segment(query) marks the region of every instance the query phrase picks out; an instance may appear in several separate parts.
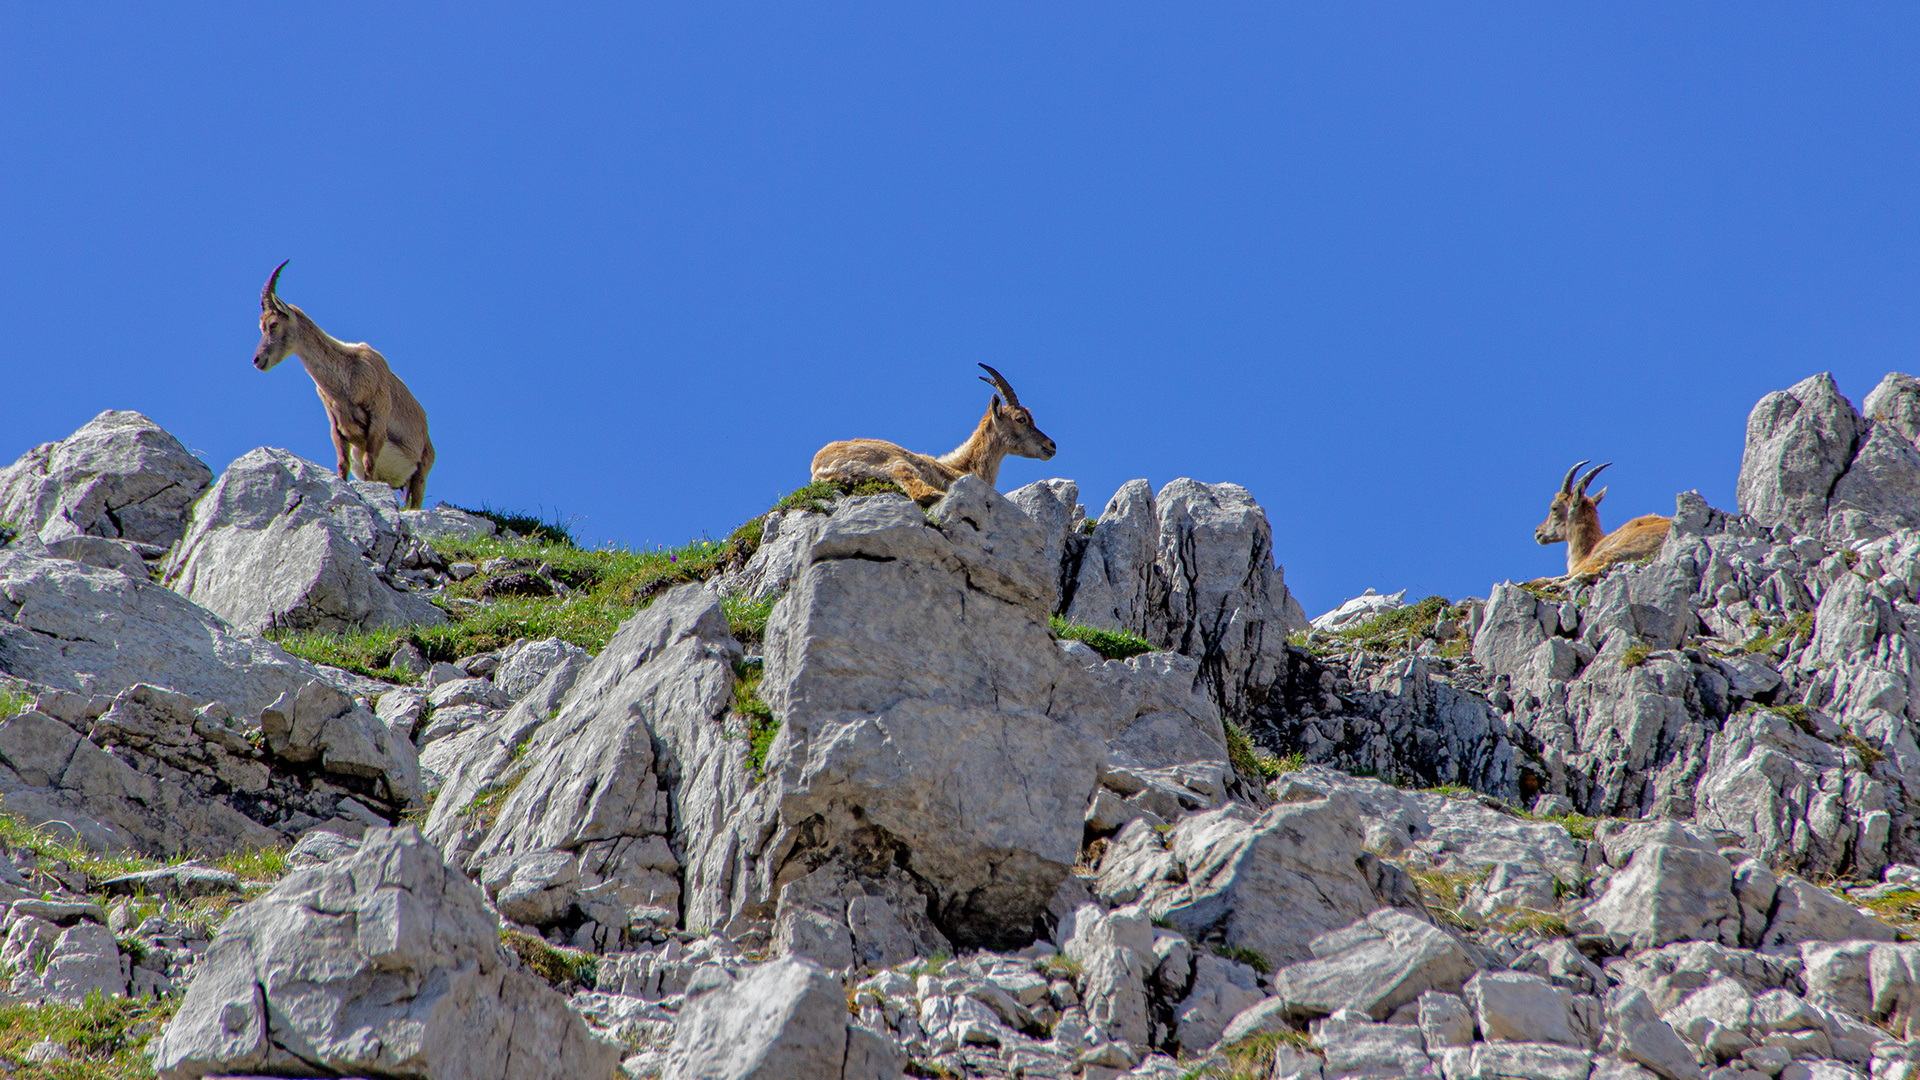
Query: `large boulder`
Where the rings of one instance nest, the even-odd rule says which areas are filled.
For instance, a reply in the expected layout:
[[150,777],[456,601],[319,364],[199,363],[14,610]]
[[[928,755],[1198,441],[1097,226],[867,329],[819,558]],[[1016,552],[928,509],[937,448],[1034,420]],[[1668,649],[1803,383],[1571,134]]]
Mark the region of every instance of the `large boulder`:
[[1071,621],[1101,629],[1132,633],[1144,637],[1147,631],[1153,597],[1165,595],[1166,590],[1158,575],[1159,523],[1152,488],[1145,479],[1129,480],[1111,498],[1086,541],[1069,590],[1064,596],[1066,617]]
[[210,1074],[347,1075],[446,1080],[611,1080],[619,1075],[619,1048],[596,1039],[559,993],[511,961],[499,942],[499,925],[476,886],[443,862],[438,851],[410,827],[369,831],[358,851],[323,865],[293,872],[224,921],[212,950],[199,963],[179,1010],[156,1042],[153,1062],[161,1080],[195,1080]]
[[392,575],[412,543],[384,485],[352,483],[321,466],[279,449],[259,448],[236,460],[195,508],[190,528],[166,570],[166,581],[180,593],[250,634],[279,629],[347,632],[445,621],[443,612],[423,598],[394,588]]
[[850,1023],[846,993],[838,979],[806,960],[784,959],[757,966],[736,980],[713,967],[689,988],[689,999],[680,1016],[662,1080],[892,1080],[901,1074],[904,1058],[891,1041]]
[[1846,472],[1862,433],[1862,420],[1842,394],[1829,373],[1810,377],[1785,390],[1768,393],[1756,404],[1749,417],[1738,487],[1738,503],[1742,512],[1766,524],[1785,524],[1804,532],[1816,532],[1826,517],[1828,500],[1836,482]]
[[1257,815],[1238,802],[1183,818],[1172,832],[1172,855],[1183,873],[1162,876],[1144,885],[1140,903],[1156,917],[1197,940],[1217,939],[1234,948],[1248,950],[1276,967],[1316,959],[1314,940],[1355,923],[1381,907],[1419,902],[1404,874],[1365,851],[1358,806],[1346,793],[1321,794],[1301,787],[1297,801],[1282,802]]
[[319,678],[356,691],[362,684],[343,673],[319,669],[260,639],[240,636],[225,622],[171,590],[117,572],[13,550],[0,550],[0,671],[42,686],[111,696],[140,683],[160,685],[203,701],[223,701],[235,715],[252,716],[283,694]]
[[49,543],[75,536],[106,537],[164,549],[182,537],[189,509],[213,480],[212,471],[169,434],[138,412],[109,410],[98,415],[66,439],[34,448],[0,473],[0,520]]
[[1458,992],[1475,971],[1475,965],[1458,941],[1433,925],[1398,910],[1382,909],[1348,927],[1319,936],[1309,943],[1316,958],[1279,969],[1274,976],[1275,993],[1303,1020],[1327,1016],[1345,1009],[1357,1009],[1380,1021],[1428,991]]

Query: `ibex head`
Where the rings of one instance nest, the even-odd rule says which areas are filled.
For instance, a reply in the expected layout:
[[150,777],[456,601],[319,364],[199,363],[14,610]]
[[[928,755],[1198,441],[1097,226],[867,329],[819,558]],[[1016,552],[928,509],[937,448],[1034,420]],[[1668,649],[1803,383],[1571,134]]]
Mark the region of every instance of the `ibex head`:
[[263,337],[256,349],[253,365],[260,371],[268,371],[292,352],[296,326],[294,310],[276,295],[277,279],[287,262],[283,262],[273,273],[262,291],[260,325]]
[[1571,528],[1576,528],[1590,521],[1592,528],[1598,529],[1597,507],[1607,492],[1604,487],[1592,497],[1585,495],[1589,484],[1600,472],[1612,463],[1606,463],[1596,467],[1575,483],[1575,474],[1589,462],[1584,460],[1575,464],[1567,473],[1561,487],[1552,500],[1547,517],[1536,529],[1536,540],[1540,545],[1568,542]]
[[979,364],[992,377],[982,376],[982,380],[996,387],[999,392],[993,396],[990,408],[994,438],[1011,454],[1042,460],[1052,459],[1057,450],[1055,442],[1036,427],[1030,410],[1020,405],[1016,394],[1004,378],[992,366]]

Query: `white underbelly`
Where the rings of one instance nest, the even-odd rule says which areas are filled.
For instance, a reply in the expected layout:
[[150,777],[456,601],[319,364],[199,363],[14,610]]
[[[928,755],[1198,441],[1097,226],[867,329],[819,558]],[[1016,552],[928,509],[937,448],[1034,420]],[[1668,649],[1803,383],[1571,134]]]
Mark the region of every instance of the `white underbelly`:
[[[383,446],[378,459],[370,471],[371,479],[385,483],[394,488],[406,487],[417,468],[417,461],[391,441]],[[351,449],[356,466],[364,461],[365,454],[360,447],[354,445]]]

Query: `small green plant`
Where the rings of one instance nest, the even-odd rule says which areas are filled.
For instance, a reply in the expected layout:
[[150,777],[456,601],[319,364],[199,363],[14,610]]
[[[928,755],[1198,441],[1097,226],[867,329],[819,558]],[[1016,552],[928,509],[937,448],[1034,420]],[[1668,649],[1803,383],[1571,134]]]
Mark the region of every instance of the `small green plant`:
[[285,875],[288,869],[288,847],[275,846],[262,848],[250,847],[215,859],[210,863],[214,868],[229,871],[246,882],[273,882]]
[[1767,707],[1769,711],[1786,719],[1808,736],[1817,736],[1817,729],[1813,721],[1810,707],[1802,703],[1787,703]]
[[1425,789],[1424,793],[1437,795],[1452,799],[1474,799],[1477,793],[1467,786],[1458,784],[1447,784]]
[[1563,917],[1556,913],[1529,908],[1523,908],[1496,915],[1495,920],[1507,933],[1546,938],[1561,938],[1573,936]]
[[796,509],[823,513],[831,510],[832,504],[844,498],[888,494],[904,496],[897,484],[890,481],[862,480],[853,482],[815,481],[793,491],[779,499],[771,509],[781,511]]
[[1741,647],[1747,654],[1765,654],[1773,652],[1780,645],[1805,637],[1810,637],[1815,627],[1815,615],[1811,612],[1803,612],[1771,631],[1758,634]]
[[771,597],[756,601],[745,597],[727,596],[721,602],[734,637],[743,643],[758,643],[763,640],[769,617],[779,597]]
[[1288,1030],[1250,1035],[1220,1048],[1204,1063],[1184,1076],[1182,1080],[1267,1080],[1272,1073],[1274,1054],[1282,1046],[1308,1053],[1319,1053],[1306,1033]]
[[1333,632],[1334,637],[1351,645],[1371,651],[1384,652],[1408,646],[1430,632],[1442,612],[1449,609],[1449,603],[1444,596],[1429,596],[1413,605],[1383,612],[1353,627]]
[[781,726],[772,709],[757,695],[764,668],[757,662],[741,661],[734,665],[733,711],[748,721],[749,764],[756,779],[764,779],[765,764],[773,741]]
[[1304,752],[1296,750],[1278,758],[1276,762],[1276,776],[1284,775],[1302,770],[1306,764]]
[[1622,666],[1629,669],[1638,667],[1646,663],[1652,652],[1645,642],[1636,641],[1626,647],[1621,657]]
[[1057,953],[1034,962],[1034,968],[1037,973],[1051,980],[1077,982],[1082,973],[1082,966],[1078,961],[1064,953]]
[[1079,641],[1087,645],[1106,660],[1124,660],[1154,650],[1145,639],[1126,632],[1104,630],[1069,622],[1058,615],[1050,618],[1050,627],[1057,638]]
[[1880,749],[1855,733],[1843,732],[1840,740],[1856,752],[1860,760],[1859,772],[1871,774],[1875,765],[1884,760],[1886,756]]
[[[9,1075],[34,1080],[149,1080],[154,1075],[144,1045],[172,1015],[181,1000],[177,997],[149,1000],[104,995],[95,990],[79,1004],[8,1005],[0,1008],[0,1056],[14,1065]],[[43,1040],[54,1042],[73,1056],[70,1061],[37,1065],[20,1063],[26,1049]]]
[[1274,779],[1281,774],[1281,760],[1270,751],[1256,745],[1246,731],[1230,718],[1223,723],[1227,739],[1229,761],[1237,772],[1246,777],[1262,781]]
[[519,931],[501,930],[500,941],[532,971],[557,989],[565,990],[573,987],[592,988],[597,980],[597,962],[594,956],[576,950],[554,946],[541,939]]
[[920,959],[904,970],[903,974],[915,978],[922,975],[941,976],[953,959],[952,955],[943,951],[935,953],[932,957]]
[[4,687],[0,687],[0,719],[7,719],[26,711],[33,705],[33,698],[22,690]]
[[1214,948],[1214,953],[1221,957],[1250,967],[1262,975],[1270,975],[1274,969],[1271,962],[1261,953],[1246,947],[1230,945],[1221,945]]
[[535,514],[495,509],[483,503],[481,509],[455,508],[491,521],[501,530],[510,530],[524,538],[542,543],[573,547],[578,546],[568,524],[564,522],[556,510],[550,522]]

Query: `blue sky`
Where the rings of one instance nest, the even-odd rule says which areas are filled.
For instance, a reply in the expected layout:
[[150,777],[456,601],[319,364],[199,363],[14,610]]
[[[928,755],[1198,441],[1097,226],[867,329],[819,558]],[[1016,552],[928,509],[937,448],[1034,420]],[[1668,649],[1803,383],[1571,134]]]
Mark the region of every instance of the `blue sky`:
[[1670,508],[1684,488],[1730,507],[1746,414],[1760,394],[1829,369],[1856,403],[1887,370],[1918,370],[1920,14],[1896,5],[1245,4],[693,5],[12,5],[0,17],[0,366],[0,459],[68,433],[102,408],[140,409],[219,467],[263,443],[332,461],[322,410],[299,366],[252,370],[259,285],[286,258],[281,292],[338,337],[378,347],[427,408],[439,456],[428,499],[560,512],[586,537],[638,546],[724,533],[806,479],[812,451],[834,438],[873,436],[940,453],[962,441],[987,404],[976,361],[1003,370],[1061,449],[1052,463],[1009,459],[1001,489],[1049,476],[1075,477],[1092,513],[1127,478],[1231,480],[1248,486],[1272,516],[1277,556],[1310,613],[1369,586],[1462,596],[1563,566],[1530,536],[1560,475],[1575,458],[1613,459],[1606,523]]

